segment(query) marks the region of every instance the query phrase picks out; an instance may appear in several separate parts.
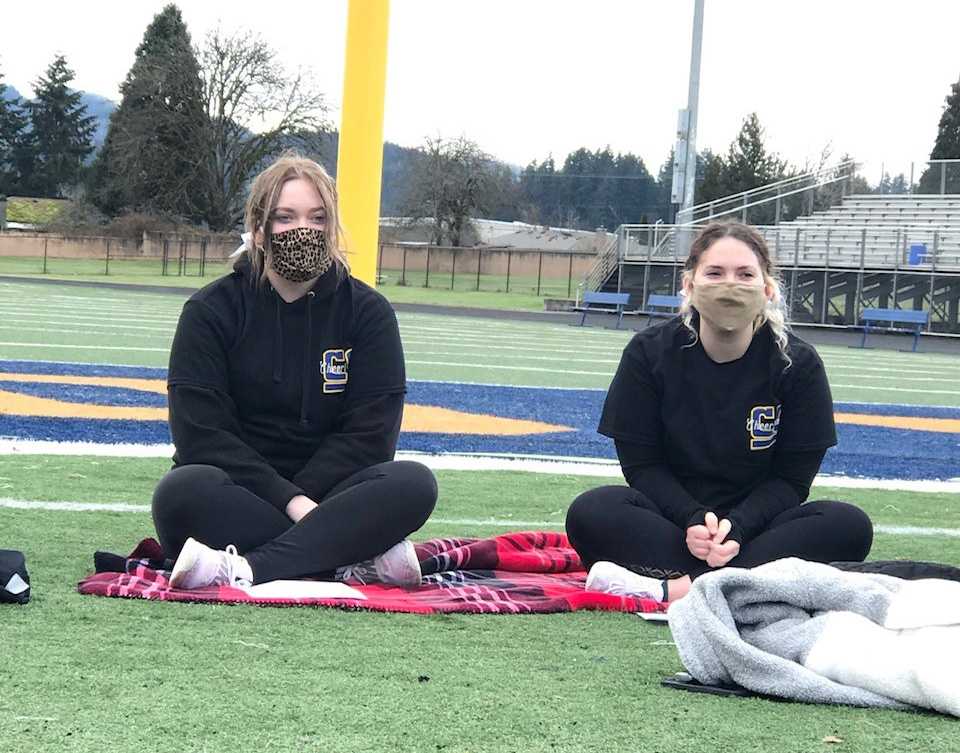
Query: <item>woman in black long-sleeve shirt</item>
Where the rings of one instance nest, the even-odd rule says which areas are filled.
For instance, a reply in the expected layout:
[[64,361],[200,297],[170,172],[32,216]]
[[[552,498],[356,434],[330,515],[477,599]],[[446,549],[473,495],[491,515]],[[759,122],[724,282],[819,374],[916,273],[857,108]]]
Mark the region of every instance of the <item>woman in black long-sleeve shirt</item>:
[[568,511],[566,528],[571,542],[591,570],[587,589],[626,593],[648,593],[658,598],[675,599],[684,596],[693,577],[724,565],[750,567],[789,555],[822,562],[865,559],[872,542],[872,526],[866,515],[853,505],[830,501],[804,502],[827,449],[836,443],[832,401],[823,363],[813,348],[786,330],[779,288],[764,239],[755,230],[738,223],[716,223],[704,229],[693,242],[683,275],[684,301],[680,316],[637,334],[625,349],[604,405],[599,431],[613,438],[628,487],[610,486],[592,490],[578,497]]
[[420,583],[419,565],[407,535],[421,527],[434,508],[437,492],[433,474],[421,464],[393,461],[400,428],[405,388],[404,362],[395,315],[386,300],[372,288],[350,276],[342,246],[334,184],[319,164],[296,156],[285,156],[264,170],[253,182],[245,213],[245,246],[231,273],[200,290],[185,304],[172,346],[168,379],[170,426],[175,447],[174,468],[160,482],[153,497],[153,520],[166,555],[177,560],[170,580],[175,587],[189,588],[226,583],[255,583],[315,574],[335,575],[338,569],[374,558],[367,574],[403,586]]

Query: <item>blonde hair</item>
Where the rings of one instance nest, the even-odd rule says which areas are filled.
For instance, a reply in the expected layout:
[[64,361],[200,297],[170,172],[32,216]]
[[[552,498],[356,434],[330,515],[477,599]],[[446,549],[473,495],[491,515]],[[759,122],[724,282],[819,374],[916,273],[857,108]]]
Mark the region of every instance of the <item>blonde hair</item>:
[[[777,271],[772,262],[768,248],[762,235],[751,227],[739,222],[717,222],[705,226],[694,240],[685,264],[682,280],[684,288],[691,282],[703,253],[718,240],[727,237],[735,238],[750,247],[756,256],[760,266],[764,282],[771,289],[771,296],[754,325],[754,332],[765,323],[769,324],[780,353],[789,368],[793,363],[788,351],[789,342],[788,337],[789,327],[786,320],[786,307]],[[692,334],[691,347],[699,340],[699,334],[692,324],[693,311],[689,297],[683,295],[680,308],[680,314],[684,325]]]
[[[244,223],[245,230],[252,235],[241,258],[246,257],[253,270],[253,280],[262,281],[266,278],[267,261],[270,256],[270,216],[277,203],[284,184],[289,180],[302,179],[314,186],[322,199],[326,216],[324,231],[325,241],[338,272],[345,275],[349,273],[349,267],[344,246],[344,233],[339,221],[337,192],[333,179],[320,164],[295,152],[286,152],[256,176],[251,185],[245,206]],[[258,246],[255,240],[259,234],[262,238],[262,245]]]

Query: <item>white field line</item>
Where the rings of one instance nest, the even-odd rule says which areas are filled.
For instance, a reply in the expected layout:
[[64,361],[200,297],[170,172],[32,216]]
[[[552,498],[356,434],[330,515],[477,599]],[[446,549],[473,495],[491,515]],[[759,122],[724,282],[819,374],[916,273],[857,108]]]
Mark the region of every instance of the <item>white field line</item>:
[[[45,298],[52,299],[76,301],[88,301],[97,302],[105,299],[135,303],[140,300],[139,296],[145,294],[152,294],[170,296],[170,292],[141,291],[137,293],[130,293],[117,288],[100,288],[101,293],[97,295],[85,295],[79,292],[65,292],[60,289],[34,283],[35,287],[44,291]],[[16,288],[20,284],[7,282],[3,284]]]
[[44,313],[33,306],[29,312],[22,309],[0,307],[0,314],[8,315],[23,320],[56,322],[63,321],[74,324],[85,323],[102,323],[107,317],[111,321],[138,324],[166,324],[175,325],[178,320],[177,316],[164,316],[160,317],[148,315],[122,316],[107,307],[102,308],[99,312],[92,311],[87,315],[79,315],[74,311],[61,308],[49,313]]
[[151,306],[149,311],[145,311],[143,306],[137,308],[125,309],[116,308],[108,304],[96,307],[78,307],[71,305],[46,306],[40,302],[26,300],[15,306],[9,306],[7,302],[0,306],[0,313],[34,319],[43,319],[51,317],[66,316],[95,319],[107,312],[121,321],[125,320],[157,323],[176,322],[180,313],[179,309],[167,311],[158,311],[156,307]]
[[169,353],[169,348],[138,347],[134,346],[116,346],[94,345],[68,344],[39,343],[25,342],[10,342],[2,341],[0,346],[13,347],[60,349],[68,349],[73,350],[77,349],[88,350],[117,351],[139,351]]
[[[107,325],[86,325],[89,329],[81,330],[73,330],[60,327],[50,328],[25,323],[18,326],[8,326],[0,325],[0,330],[8,330],[27,333],[55,334],[99,335],[114,338],[131,338],[161,340],[171,341],[173,337],[173,328],[167,329],[157,329],[153,332],[137,332],[125,331],[129,328],[113,328],[122,330],[118,332],[108,331],[91,331],[95,330],[103,330]],[[155,334],[160,331],[165,334]],[[150,328],[136,328],[140,329],[152,329]]]
[[[459,338],[422,338],[406,336],[401,333],[402,338],[405,345],[411,344],[435,346],[440,345],[448,346],[453,345],[462,348],[474,348],[487,350],[500,350],[517,351],[524,353],[540,350],[546,350],[546,348],[537,348],[525,346],[477,343],[465,343]],[[601,355],[615,355],[619,357],[620,348],[587,347],[577,344],[576,349],[583,352],[595,352]],[[569,350],[572,344],[568,341],[563,347],[564,351]],[[556,350],[553,346],[549,350]]]
[[[35,283],[22,284],[5,282],[0,284],[0,288],[11,291],[13,294],[26,292],[31,293],[36,291],[36,298],[43,301],[60,300],[75,303],[92,302],[96,303],[105,302],[121,302],[132,306],[138,304],[138,299],[133,297],[116,296],[116,289],[111,289],[108,293],[105,289],[104,297],[57,294],[47,285]],[[169,296],[171,293],[159,293],[159,295]],[[142,293],[150,294],[154,291],[142,291]],[[26,286],[30,286],[30,291],[25,291]]]
[[[882,375],[860,373],[854,374],[835,375],[839,378],[848,378],[852,376],[865,380],[869,380],[875,382],[885,382],[887,381],[896,383],[905,382],[914,382],[935,383],[947,386],[960,385],[960,378],[954,375],[938,377],[924,376],[910,377],[912,376],[899,376],[891,374],[884,374]],[[828,366],[828,372],[831,370]]]
[[466,334],[411,338],[409,334],[401,330],[401,339],[405,342],[426,342],[434,346],[455,344],[459,346],[471,346],[483,348],[492,343],[505,342],[519,349],[543,352],[567,352],[573,350],[578,350],[586,354],[590,354],[619,357],[623,347],[600,347],[583,343],[572,339],[558,340],[551,340],[542,337],[532,336],[528,338],[514,335],[496,335],[475,337]]
[[[157,295],[163,298],[154,298],[120,297],[107,293],[102,297],[85,297],[52,295],[47,291],[36,290],[25,293],[19,296],[10,296],[8,300],[35,300],[39,303],[46,306],[74,306],[80,308],[90,308],[100,305],[106,304],[114,306],[127,306],[133,309],[142,308],[145,300],[153,304],[167,305],[171,308],[182,305],[183,300],[174,298],[172,293],[162,292]],[[152,291],[142,291],[139,295],[145,294],[149,295]]]
[[[0,508],[28,510],[39,510],[61,512],[118,512],[149,513],[151,508],[147,505],[120,503],[89,503],[65,501],[43,501],[0,498]],[[506,518],[445,518],[435,517],[427,520],[426,525],[444,525],[464,527],[489,527],[547,529],[563,529],[564,523],[562,519],[546,520],[529,520]],[[903,536],[942,537],[960,538],[960,529],[910,526],[898,526],[878,525],[873,527],[876,533]]]
[[[459,380],[453,381],[449,380],[413,379],[408,378],[407,383],[448,384],[452,384],[482,387],[507,388],[530,390],[552,390],[569,391],[580,390],[594,392],[606,392],[608,387],[590,386],[557,386],[520,384],[511,384],[491,382],[476,382]],[[865,403],[869,405],[874,405],[874,403]],[[916,407],[912,405],[908,407]]]
[[960,395],[960,391],[954,390],[942,390],[914,388],[903,388],[874,385],[852,384],[847,384],[831,383],[831,389],[847,388],[855,390],[862,390],[888,392],[913,393],[947,395]]
[[3,321],[8,324],[15,324],[23,326],[35,326],[56,325],[79,326],[137,331],[172,332],[176,325],[176,320],[172,320],[168,325],[160,326],[121,324],[111,323],[117,321],[108,312],[104,316],[110,318],[107,322],[103,318],[92,320],[82,320],[70,317],[47,317],[34,319],[17,316],[4,316]]
[[[598,458],[498,453],[433,453],[402,451],[396,454],[396,460],[415,460],[435,470],[476,471],[507,471],[606,478],[622,480],[619,464],[613,459]],[[0,455],[42,455],[159,458],[171,458],[175,449],[169,444],[107,444],[88,442],[64,442],[0,438]],[[960,477],[948,480],[911,480],[862,478],[819,474],[813,483],[819,487],[854,489],[870,489],[934,493],[960,493]]]
[[[893,373],[899,375],[903,373],[904,364],[897,367],[874,367],[862,365],[837,365],[829,360],[824,360],[828,370],[849,371],[857,371],[857,373],[872,372]],[[948,378],[951,377],[958,377],[958,367],[960,367],[960,360],[955,367],[951,368],[946,367],[930,369],[924,368],[922,373],[929,374],[941,374]]]
[[[421,365],[442,366],[477,369],[481,370],[485,369],[511,371],[550,373],[557,373],[558,369],[552,368],[514,366],[480,363],[465,363],[441,361],[431,361],[406,359],[406,364],[411,365]],[[598,372],[563,369],[561,373],[567,375],[601,376],[608,378],[612,377],[613,370]]]
[[949,368],[957,363],[958,357],[954,355],[941,353],[928,353],[920,352],[913,354],[907,352],[892,354],[888,351],[886,355],[874,351],[868,355],[852,355],[842,352],[826,350],[822,347],[818,347],[817,351],[825,362],[840,363],[853,365],[864,363],[891,366],[900,365],[906,367],[925,367],[929,366]]
[[[523,356],[523,361],[540,361],[551,362],[560,364],[567,363],[608,364],[618,364],[620,359],[582,358],[573,358],[559,353],[554,356],[536,356],[528,353]],[[482,354],[468,354],[461,352],[428,351],[415,348],[408,348],[405,341],[405,353],[420,357],[482,357]],[[477,362],[475,366],[487,366],[486,362]]]
[[[483,332],[476,328],[457,330],[447,327],[424,327],[405,325],[401,324],[400,329],[413,334],[423,334],[433,337],[448,335],[454,335],[458,337],[469,337],[476,340],[486,340],[493,334],[508,334],[513,340],[531,340],[535,342],[551,339],[561,343],[569,343],[572,339],[595,340],[587,334],[574,331],[568,332],[552,332],[533,329],[514,332]],[[629,338],[624,338],[621,344],[625,344]]]
[[603,339],[613,342],[625,342],[635,333],[631,330],[614,331],[575,327],[567,324],[550,322],[498,320],[478,318],[474,319],[454,319],[441,314],[433,314],[429,320],[411,320],[409,316],[400,311],[398,315],[402,327],[428,332],[438,332],[454,331],[496,333],[531,333],[536,332],[559,336],[581,336],[592,339]]

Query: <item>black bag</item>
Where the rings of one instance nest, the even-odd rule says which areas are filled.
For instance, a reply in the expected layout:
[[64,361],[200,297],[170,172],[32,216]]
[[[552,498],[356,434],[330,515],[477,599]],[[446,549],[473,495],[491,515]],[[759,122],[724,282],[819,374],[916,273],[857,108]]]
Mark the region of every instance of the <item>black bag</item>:
[[30,597],[30,579],[26,569],[24,553],[14,550],[0,550],[0,603],[15,603],[24,604],[28,602]]

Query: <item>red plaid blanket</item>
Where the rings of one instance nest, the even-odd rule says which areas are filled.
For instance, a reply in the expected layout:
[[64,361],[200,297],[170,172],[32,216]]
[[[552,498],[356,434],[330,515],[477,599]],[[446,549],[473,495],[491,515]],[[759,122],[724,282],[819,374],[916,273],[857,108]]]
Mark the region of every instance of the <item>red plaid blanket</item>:
[[[128,558],[101,553],[96,554],[97,572],[77,584],[81,594],[166,601],[240,603],[282,606],[307,605],[394,612],[425,613],[459,612],[474,613],[537,613],[564,612],[584,609],[629,612],[663,612],[667,606],[655,600],[584,591],[585,574],[580,559],[563,534],[548,532],[518,532],[486,539],[452,538],[431,540],[415,545],[425,578],[418,589],[405,589],[378,584],[364,585],[347,582],[342,596],[311,596],[311,581],[277,581],[267,589],[218,586],[189,590],[171,589],[168,580],[170,562],[164,561],[158,542],[145,538]],[[326,586],[314,584],[320,590]]]

